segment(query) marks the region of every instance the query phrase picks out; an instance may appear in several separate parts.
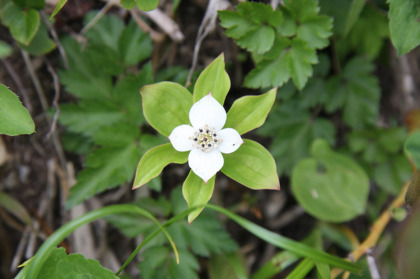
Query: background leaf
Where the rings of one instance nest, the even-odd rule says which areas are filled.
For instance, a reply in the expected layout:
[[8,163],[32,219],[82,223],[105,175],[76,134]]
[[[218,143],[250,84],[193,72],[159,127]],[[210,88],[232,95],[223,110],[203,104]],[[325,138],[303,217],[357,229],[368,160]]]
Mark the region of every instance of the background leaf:
[[331,150],[326,141],[322,140],[316,140],[312,146],[312,158],[302,160],[294,169],[292,175],[292,188],[294,195],[300,204],[309,213],[322,220],[333,222],[340,222],[347,221],[364,212],[366,207],[367,199],[369,188],[369,179],[365,172],[352,160],[344,155],[338,154]]

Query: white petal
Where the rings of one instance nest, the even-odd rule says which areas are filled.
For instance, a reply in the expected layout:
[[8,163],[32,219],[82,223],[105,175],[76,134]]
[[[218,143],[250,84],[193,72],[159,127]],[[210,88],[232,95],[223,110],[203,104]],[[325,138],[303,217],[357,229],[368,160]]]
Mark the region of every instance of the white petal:
[[203,179],[206,184],[210,178],[211,178],[222,168],[224,161],[222,154],[217,149],[213,149],[209,152],[204,152],[199,149],[193,148],[189,154],[188,163],[190,167],[196,175]]
[[169,139],[175,150],[182,152],[188,151],[192,149],[193,148],[192,144],[192,140],[189,138],[194,136],[195,130],[194,128],[189,125],[181,125],[174,128],[174,129],[169,136]]
[[244,143],[241,137],[238,132],[234,129],[230,128],[226,128],[218,132],[217,133],[218,138],[222,139],[222,142],[218,144],[218,145],[217,149],[223,153],[227,153],[227,154],[231,153],[235,151]]
[[198,129],[202,128],[206,125],[213,130],[213,127],[216,131],[222,129],[225,124],[227,115],[225,109],[210,93],[195,103],[191,108],[189,114],[189,118],[191,123],[194,128]]

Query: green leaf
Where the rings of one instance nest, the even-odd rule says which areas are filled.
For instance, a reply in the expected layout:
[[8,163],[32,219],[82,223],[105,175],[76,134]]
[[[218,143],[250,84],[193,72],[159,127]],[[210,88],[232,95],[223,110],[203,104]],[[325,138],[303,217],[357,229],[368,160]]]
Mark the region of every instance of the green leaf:
[[118,42],[119,46],[119,50],[120,56],[125,65],[133,65],[138,63],[150,57],[153,48],[151,39],[149,35],[141,30],[133,20],[125,28],[120,37]]
[[72,104],[65,104],[60,106],[59,122],[67,126],[70,131],[84,134],[85,135],[92,136],[100,127],[111,125],[120,121],[124,118],[123,112],[114,104],[109,101],[83,100],[78,105]]
[[[343,59],[351,53],[355,52],[361,55],[367,56],[371,60],[377,57],[389,36],[389,30],[387,16],[380,10],[370,5],[366,5],[357,21],[355,23],[346,39],[339,40],[336,44],[336,50],[339,55]],[[370,26],[367,30],[366,26]]]
[[68,0],[59,0],[57,3],[56,7],[55,7],[53,12],[50,17],[51,20],[60,10],[61,10]]
[[23,222],[28,225],[32,225],[32,221],[31,217],[25,207],[18,201],[12,197],[1,191],[0,192],[0,206],[5,209],[11,213]]
[[306,277],[310,271],[314,268],[315,264],[313,261],[307,258],[305,258],[290,272],[286,278],[287,279],[301,279],[306,278]]
[[188,176],[184,182],[182,188],[183,195],[188,205],[188,208],[190,208],[202,205],[204,206],[197,209],[188,214],[188,222],[191,223],[194,219],[198,217],[203,210],[205,206],[211,198],[213,193],[216,175],[214,176],[206,183],[191,170]]
[[136,4],[136,0],[121,0],[120,2],[121,6],[125,8],[126,9],[131,9],[135,8],[137,3]]
[[92,43],[85,51],[85,55],[90,59],[95,67],[97,67],[106,75],[111,75],[116,76],[120,74],[124,71],[124,66],[121,60],[118,56],[118,52],[114,50],[114,49],[107,45],[102,44],[98,45]]
[[210,260],[209,267],[209,271],[210,279],[228,278],[233,279],[245,279],[249,278],[246,261],[245,257],[239,252],[238,253],[222,254],[212,254]]
[[137,5],[140,10],[146,11],[150,11],[154,9],[158,6],[159,2],[159,0],[137,0]]
[[[119,38],[123,32],[125,27],[124,22],[116,15],[111,14],[101,17],[99,21],[90,29],[85,34],[88,39],[89,44],[96,45],[106,45],[111,48],[117,53],[119,52]],[[90,11],[85,17],[85,25],[93,19],[98,13],[94,11]]]
[[316,263],[316,268],[318,276],[318,279],[330,279],[331,277],[330,269],[328,265],[324,263]]
[[48,31],[45,23],[41,22],[38,30],[36,34],[28,46],[22,45],[20,45],[21,48],[25,50],[29,53],[33,55],[37,55],[37,56],[46,54],[50,52],[55,49],[56,45],[53,40],[49,38],[48,33]]
[[377,164],[373,169],[373,177],[375,181],[381,188],[394,195],[398,195],[404,185],[404,183],[410,179],[411,173],[411,167],[409,162],[405,156],[399,154],[397,155],[392,155],[386,162],[381,164]]
[[140,138],[140,132],[137,125],[130,123],[122,122],[118,122],[111,126],[103,126],[95,132],[92,136],[93,142],[98,145],[110,147],[122,147],[130,144]]
[[31,42],[38,30],[40,25],[40,15],[36,10],[32,9],[27,10],[18,12],[14,17],[10,24],[10,31],[13,37],[19,42],[27,46]]
[[274,11],[270,5],[259,3],[243,2],[237,5],[237,12],[229,11],[220,11],[218,12],[221,24],[224,28],[227,28],[226,35],[235,39],[238,45],[246,49],[251,52],[263,53],[269,50],[272,46],[274,41],[275,35],[274,27],[278,25],[282,22],[282,13],[278,10]]
[[246,96],[239,99],[234,102],[227,115],[227,120],[225,126],[231,128],[235,129],[241,135],[263,125],[270,110],[275,100],[277,88],[275,88],[262,95],[258,96]]
[[[77,278],[92,278],[115,279],[119,279],[112,271],[101,266],[97,260],[87,259],[82,254],[73,254],[67,255],[64,248],[60,247],[61,248],[55,248],[46,260],[39,273],[39,278],[54,278],[58,279]],[[27,275],[21,274],[16,278],[25,279]],[[27,272],[30,269],[26,268]]]
[[261,145],[253,141],[245,139],[244,142],[238,150],[230,154],[224,154],[224,164],[221,170],[225,175],[249,188],[256,190],[265,189],[280,190],[280,185],[275,162],[271,154]]
[[70,37],[65,37],[61,42],[66,52],[69,64],[69,70],[63,70],[59,72],[60,82],[65,86],[66,90],[77,97],[89,99],[98,98],[102,99],[111,95],[112,87],[112,78],[109,76],[104,74],[102,70],[98,66],[94,64],[90,58],[82,48],[82,46],[74,39]]
[[169,136],[174,128],[180,125],[189,123],[189,111],[192,105],[192,97],[188,90],[176,83],[170,82],[162,82],[145,86],[140,89],[143,102],[143,112],[146,119],[152,127],[165,136]]
[[347,17],[345,26],[344,31],[344,37],[346,37],[347,36],[354,25],[358,20],[361,13],[366,2],[366,0],[354,0],[356,1],[352,1]]
[[345,156],[332,151],[325,140],[316,140],[312,146],[311,152],[313,157],[301,161],[294,169],[292,175],[292,190],[300,205],[309,213],[319,219],[331,222],[342,222],[350,220],[365,211],[369,188],[369,180],[366,174],[357,163]]
[[134,143],[121,147],[100,148],[89,154],[86,161],[86,168],[77,175],[77,183],[71,188],[69,196],[66,203],[66,207],[70,208],[76,205],[98,193],[128,181],[132,179],[135,169],[136,163],[138,162],[140,152],[138,146]]
[[312,74],[312,65],[318,62],[315,50],[309,46],[306,42],[300,39],[296,38],[291,41],[279,38],[275,42],[275,46],[273,47],[273,51],[279,54],[273,57],[276,59],[271,59],[271,53],[267,54],[268,59],[263,60],[263,62],[257,64],[257,68],[251,71],[245,80],[245,86],[253,88],[275,86],[280,86],[282,85],[291,78],[298,89],[303,89],[308,79]]
[[213,96],[219,103],[223,105],[225,99],[228,92],[230,88],[230,79],[225,69],[224,55],[222,53],[209,65],[203,70],[198,78],[194,87],[193,100],[194,103],[210,93],[211,92]]
[[[293,167],[303,158],[309,156],[309,148],[313,140],[317,138],[324,138],[332,145],[335,141],[335,129],[331,121],[320,117],[313,119],[312,115],[306,110],[300,109],[298,102],[288,101],[279,107],[274,109],[270,115],[264,126],[259,129],[258,133],[262,135],[274,137],[272,144],[270,146],[270,151],[273,155],[276,161],[277,167],[279,174],[290,174]],[[278,94],[281,95],[280,91]]]
[[289,251],[283,251],[275,255],[252,275],[251,279],[269,279],[271,278],[282,271],[283,271],[288,267],[296,262],[299,258],[298,256]]
[[231,219],[251,233],[266,242],[302,257],[306,257],[316,262],[326,263],[330,265],[357,273],[363,270],[359,264],[352,263],[340,258],[316,249],[304,244],[304,243],[292,240],[278,234],[270,231],[247,220],[224,208],[212,204],[208,204],[206,207],[219,212]]
[[156,246],[146,250],[143,254],[143,261],[139,265],[140,273],[142,277],[140,278],[149,279],[176,279],[180,278],[187,279],[197,279],[199,278],[197,273],[200,267],[198,260],[190,253],[184,250],[179,250],[180,262],[178,265],[167,247]]
[[12,49],[8,44],[3,41],[0,40],[0,58],[4,58],[9,56],[11,55],[13,50]]
[[14,3],[18,5],[21,9],[31,8],[39,10],[43,9],[45,5],[45,0],[12,0]]
[[180,164],[186,163],[188,159],[188,152],[179,152],[174,149],[170,143],[167,143],[153,148],[146,152],[141,159],[138,165],[134,182],[133,189],[135,189],[147,183],[152,179],[158,176],[162,171],[164,167],[171,163],[175,163]]
[[343,107],[343,117],[345,122],[354,129],[361,129],[369,126],[373,126],[376,122],[378,114],[380,91],[377,78],[371,74],[373,67],[372,63],[357,57],[347,63],[341,75],[330,80],[329,91],[326,106],[327,111],[331,112]]
[[12,136],[23,134],[32,134],[35,130],[35,125],[30,115],[26,109],[21,103],[18,97],[11,91],[7,87],[0,83],[0,134],[4,134]]
[[412,133],[408,138],[405,143],[404,148],[405,151],[414,162],[416,166],[420,169],[420,130],[416,132]]
[[400,56],[408,52],[420,44],[420,23],[418,20],[420,17],[420,3],[415,0],[388,0],[390,7],[388,15],[389,17],[389,23],[391,36],[391,40],[397,51]]

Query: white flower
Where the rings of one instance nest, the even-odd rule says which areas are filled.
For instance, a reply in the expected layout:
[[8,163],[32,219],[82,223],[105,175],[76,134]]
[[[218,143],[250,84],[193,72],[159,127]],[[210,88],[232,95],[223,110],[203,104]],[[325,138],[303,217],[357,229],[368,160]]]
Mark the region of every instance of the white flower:
[[192,125],[180,125],[173,130],[169,137],[171,143],[176,150],[182,152],[190,151],[188,159],[188,163],[193,172],[207,183],[209,179],[213,177],[222,167],[225,162],[221,153],[231,153],[237,150],[243,142],[242,138],[237,131],[231,128],[222,129],[225,124],[227,116],[226,112],[222,105],[210,93],[201,99],[192,106],[189,113],[189,118]]

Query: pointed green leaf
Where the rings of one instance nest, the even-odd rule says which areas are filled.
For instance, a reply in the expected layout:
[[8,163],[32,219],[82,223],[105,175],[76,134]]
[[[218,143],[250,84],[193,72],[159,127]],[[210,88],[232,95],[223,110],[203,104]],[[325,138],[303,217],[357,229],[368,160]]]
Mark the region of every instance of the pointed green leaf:
[[154,9],[158,6],[159,2],[159,0],[137,0],[137,5],[140,10],[146,11],[150,11]]
[[154,84],[145,86],[140,89],[142,95],[143,105],[143,112],[146,119],[152,127],[156,129],[160,133],[165,136],[169,136],[174,128],[180,125],[189,123],[189,111],[192,105],[192,97],[188,90],[177,83],[169,82],[161,82]]
[[[183,195],[187,203],[189,208],[201,205],[206,205],[212,196],[214,188],[215,180],[216,175],[214,176],[206,183],[191,170],[189,174],[182,187]],[[188,222],[190,223],[196,218],[197,218],[204,208],[204,206],[188,214]]]
[[25,45],[29,45],[29,44],[34,37],[37,32],[40,25],[40,15],[36,10],[32,9],[28,9],[17,14],[13,19],[10,25],[10,31],[13,37],[19,42]]
[[4,208],[5,209],[11,213],[23,222],[27,224],[27,225],[31,225],[32,221],[31,217],[25,207],[18,201],[11,196],[10,196],[5,193],[0,191],[0,207]]
[[29,113],[26,109],[21,103],[18,97],[11,91],[7,87],[0,83],[0,134],[4,134],[14,136],[22,134],[32,134],[35,130],[35,125]]
[[133,190],[147,183],[152,179],[158,176],[162,171],[164,167],[171,163],[183,164],[187,162],[189,152],[179,152],[174,149],[170,143],[160,145],[151,149],[144,154],[139,163],[137,168],[135,180],[133,186]]
[[364,6],[365,6],[366,0],[355,0],[354,2],[353,0],[348,13],[344,30],[344,37],[346,37],[352,28],[359,18]]
[[119,39],[119,52],[122,59],[125,65],[131,65],[136,64],[150,57],[150,55],[153,49],[152,42],[150,36],[146,32],[142,31],[133,20],[124,30],[121,35]]
[[51,14],[50,19],[54,17],[62,8],[66,3],[69,0],[59,0],[55,8],[54,9],[53,13]]
[[416,132],[412,133],[406,141],[404,147],[405,152],[410,156],[416,165],[419,170],[420,168],[420,130]]
[[245,139],[241,147],[236,151],[230,154],[223,154],[224,158],[224,164],[221,170],[225,175],[249,188],[256,190],[269,189],[276,190],[280,190],[280,185],[275,162],[271,154],[260,144],[254,141]]
[[313,157],[301,161],[294,169],[292,175],[292,188],[294,195],[302,207],[309,213],[322,220],[333,222],[344,222],[352,219],[365,211],[369,189],[369,181],[368,177],[361,167],[350,158],[332,151],[325,140],[316,140],[312,146],[311,152]]
[[328,264],[324,263],[316,262],[316,268],[318,276],[318,279],[330,279],[331,277],[330,269]]
[[209,65],[203,70],[198,79],[194,87],[193,102],[196,102],[211,92],[213,96],[219,103],[223,105],[226,96],[230,88],[230,79],[225,69],[224,55],[222,53]]
[[258,96],[246,96],[239,99],[234,102],[232,106],[227,115],[227,120],[225,126],[226,127],[235,129],[241,135],[263,125],[270,110],[275,100],[277,88],[275,88],[262,95]]
[[388,0],[390,7],[388,17],[389,15],[389,24],[391,36],[391,40],[397,51],[400,56],[410,51],[414,48],[420,44],[420,23],[418,19],[420,18],[420,2],[416,0]]

